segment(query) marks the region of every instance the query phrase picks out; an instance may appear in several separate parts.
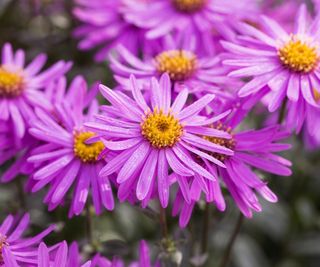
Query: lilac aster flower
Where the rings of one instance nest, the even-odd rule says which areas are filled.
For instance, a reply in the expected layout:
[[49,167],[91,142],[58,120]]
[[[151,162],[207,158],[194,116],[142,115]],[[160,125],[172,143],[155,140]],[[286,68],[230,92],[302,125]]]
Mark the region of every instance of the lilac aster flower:
[[146,37],[150,39],[161,37],[173,32],[183,32],[188,35],[196,35],[202,46],[205,50],[210,45],[213,31],[217,31],[226,38],[232,38],[234,34],[226,20],[227,17],[231,15],[233,20],[251,14],[256,14],[258,6],[256,0],[247,0],[239,1],[235,4],[234,0],[153,0],[146,3],[144,8],[135,8],[133,0],[133,6],[130,11],[125,14],[127,20],[142,28],[147,29]]
[[0,227],[0,266],[13,266],[15,267],[22,266],[17,264],[35,264],[37,260],[37,248],[39,244],[45,236],[49,234],[54,228],[54,226],[51,226],[39,234],[33,237],[29,238],[25,238],[21,237],[23,233],[26,229],[28,227],[30,218],[26,213],[18,223],[12,215],[7,216],[3,222]]
[[121,201],[127,198],[131,191],[135,192],[138,200],[147,201],[151,196],[153,191],[156,187],[162,207],[167,207],[169,196],[169,180],[168,175],[169,165],[174,173],[183,174],[187,176],[198,174],[210,180],[216,180],[214,176],[193,160],[190,153],[204,157],[216,164],[224,166],[222,162],[206,153],[199,150],[202,149],[214,153],[219,153],[229,155],[233,154],[232,150],[212,143],[197,136],[203,134],[214,137],[227,138],[231,137],[228,133],[207,127],[207,125],[226,115],[226,113],[210,119],[197,114],[214,99],[214,95],[209,94],[189,106],[184,107],[189,93],[186,89],[180,92],[172,104],[171,91],[171,85],[169,75],[165,74],[159,80],[151,78],[151,105],[148,105],[136,83],[134,76],[131,77],[131,88],[134,100],[120,92],[116,92],[102,85],[100,89],[102,94],[113,106],[102,106],[104,114],[98,117],[98,122],[92,122],[84,124],[88,129],[96,132],[106,147],[105,151],[111,150],[120,151],[120,154],[107,163],[100,173],[103,178],[117,171],[117,181],[119,185],[118,197]]
[[[73,15],[83,23],[74,32],[74,36],[78,38],[82,38],[78,47],[83,50],[88,50],[96,47],[100,47],[94,58],[98,61],[102,61],[106,59],[106,56],[110,49],[116,45],[121,44],[125,46],[132,51],[137,51],[144,45],[144,32],[125,20],[123,14],[125,12],[127,5],[126,0],[115,0],[111,1],[97,0],[90,1],[82,0],[74,0],[76,6],[73,8]],[[143,0],[136,0],[134,5],[139,6],[138,2]]]
[[[294,18],[295,17],[291,15],[297,13],[300,5],[305,1],[303,0],[290,0],[284,1],[280,3],[276,0],[266,0],[262,2],[261,1],[261,5],[262,13],[267,16],[275,20],[279,23],[280,23],[283,28],[288,31],[292,31],[293,30]],[[259,26],[259,16],[258,16],[255,21]]]
[[[0,177],[0,181],[4,183],[10,182],[20,174],[28,175],[32,173],[33,169],[33,165],[26,161],[29,156],[30,156],[30,152],[33,147],[39,143],[27,133],[24,138],[20,140],[22,144],[18,146],[14,145],[14,142],[10,127],[5,122],[0,122],[0,140],[1,138],[0,145],[0,166],[10,160],[14,159],[14,162],[5,170],[3,172]],[[2,130],[6,130],[9,129],[9,132],[1,132]]]
[[[38,250],[38,262],[36,266],[39,267],[49,267],[47,266],[54,267],[88,267],[92,266],[90,261],[86,262],[85,264],[81,264],[77,261],[75,261],[74,257],[79,255],[72,254],[71,252],[68,256],[68,247],[66,241],[63,241],[58,247],[56,252],[52,253],[51,254],[49,250],[47,247],[44,243],[41,243]],[[54,253],[53,257],[50,255]]]
[[[150,254],[150,250],[148,245],[146,241],[142,240],[139,244],[139,259],[138,261],[134,261],[127,265],[125,265],[124,261],[118,257],[114,257],[112,261],[110,261],[98,255],[97,255],[93,258],[91,267],[96,267],[94,266],[101,267],[122,267],[126,266],[131,267],[159,267],[161,266],[159,261],[158,260],[153,264],[152,265]],[[100,259],[97,262],[96,259]]]
[[133,73],[137,79],[138,84],[143,88],[149,88],[150,78],[155,77],[159,78],[164,73],[168,73],[173,84],[176,92],[181,91],[186,85],[191,93],[202,94],[206,92],[214,93],[217,97],[230,98],[234,95],[226,90],[221,90],[221,88],[228,88],[240,86],[240,82],[231,79],[226,76],[228,70],[221,64],[221,60],[219,56],[212,57],[204,54],[201,49],[197,49],[196,42],[196,38],[192,37],[184,38],[177,35],[175,37],[171,36],[167,36],[163,41],[163,45],[159,45],[153,54],[144,53],[144,57],[142,60],[128,51],[125,47],[119,45],[116,49],[117,53],[110,53],[111,68],[115,74],[115,78],[120,84],[126,88],[130,88],[129,76]]
[[[11,181],[19,175],[17,174],[31,175],[34,170],[33,164],[28,162],[26,158],[30,157],[30,153],[33,148],[44,144],[26,132],[25,136],[21,139],[17,139],[12,133],[12,127],[9,122],[4,121],[0,121],[0,165],[10,160],[15,160],[9,166],[2,174],[1,178],[1,182],[7,183]],[[53,106],[62,101],[64,95],[61,89],[66,82],[66,78],[62,77],[59,80],[59,85],[55,82],[51,82],[45,89],[43,93],[46,99],[45,101],[50,103],[52,107],[48,107],[48,111],[54,112]]]
[[[224,184],[230,193],[241,212],[247,217],[252,217],[252,210],[259,212],[262,210],[261,206],[256,195],[257,192],[265,199],[270,202],[276,202],[277,198],[267,185],[266,181],[262,180],[253,170],[253,168],[276,175],[287,176],[291,175],[291,162],[280,156],[274,153],[289,149],[292,146],[288,144],[278,143],[289,135],[287,131],[281,130],[279,125],[272,126],[259,130],[235,131],[238,122],[237,113],[230,117],[224,119],[217,123],[213,124],[214,129],[224,130],[228,132],[232,135],[232,139],[215,138],[204,136],[206,140],[233,150],[234,156],[228,156],[215,153],[213,156],[221,161],[225,164],[225,168],[212,164],[204,158],[202,159],[204,167]],[[176,179],[185,181],[186,186],[180,188],[176,198],[173,210],[174,216],[180,212],[180,226],[185,227],[189,220],[194,206],[204,191],[207,203],[214,203],[220,211],[225,210],[226,204],[218,180],[214,181],[208,180],[204,184],[200,184],[198,178],[191,180],[186,177],[180,178],[175,173]]]
[[307,19],[307,13],[305,5],[302,5],[298,12],[293,33],[289,34],[282,29],[276,22],[266,17],[262,16],[260,21],[264,31],[259,30],[247,24],[239,23],[238,28],[244,35],[239,44],[223,42],[223,46],[230,52],[230,59],[224,61],[225,64],[236,68],[229,75],[233,77],[253,77],[253,79],[242,87],[239,91],[239,95],[242,97],[250,95],[260,90],[267,85],[271,90],[271,95],[268,107],[271,112],[276,110],[288,99],[289,103],[288,108],[287,122],[291,122],[288,127],[295,127],[298,133],[304,122],[306,117],[314,117],[316,109],[319,109],[320,81],[319,56],[320,56],[319,43],[319,20],[317,19],[310,25]]
[[34,59],[29,65],[25,66],[25,53],[21,49],[14,53],[10,44],[6,43],[2,49],[2,59],[0,67],[0,121],[5,121],[12,125],[12,133],[15,137],[15,139],[20,140],[25,134],[28,121],[34,117],[34,108],[37,107],[48,109],[51,105],[49,101],[44,97],[43,90],[50,82],[58,78],[68,71],[72,64],[61,61],[58,62],[48,69],[40,73],[39,73],[46,61],[46,56],[42,53]]
[[99,158],[100,153],[104,148],[103,143],[99,141],[91,144],[87,144],[86,140],[94,136],[92,132],[85,130],[83,126],[84,122],[93,120],[93,114],[97,113],[98,109],[97,101],[94,99],[96,92],[95,87],[88,92],[86,83],[80,75],[74,79],[67,93],[64,94],[66,83],[57,83],[58,88],[65,100],[60,103],[55,105],[55,110],[52,114],[39,109],[35,111],[39,119],[34,121],[29,133],[46,144],[33,149],[32,156],[27,159],[38,167],[32,177],[33,186],[31,191],[35,192],[49,184],[51,188],[45,198],[44,202],[48,204],[50,210],[54,209],[61,203],[73,184],[75,185],[69,216],[78,215],[82,212],[89,193],[89,188],[91,188],[93,201],[97,214],[101,214],[102,206],[111,211],[114,206],[114,202],[110,182],[107,176],[99,177],[98,174],[104,165],[104,159]]
[[146,241],[142,240],[139,245],[139,262],[134,262],[129,265],[129,267],[150,267],[152,266],[156,267],[160,267],[161,266],[159,261],[156,261],[153,265],[151,262],[150,254],[150,250],[148,245]]

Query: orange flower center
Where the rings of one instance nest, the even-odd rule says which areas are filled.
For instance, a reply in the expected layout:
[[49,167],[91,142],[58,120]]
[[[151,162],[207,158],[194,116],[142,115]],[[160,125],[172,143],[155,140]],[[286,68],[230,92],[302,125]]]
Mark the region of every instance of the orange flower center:
[[317,47],[308,43],[308,42],[300,40],[296,35],[293,35],[289,41],[282,47],[278,51],[278,55],[280,60],[284,66],[291,70],[295,72],[308,73],[314,69],[318,65],[319,57]]
[[193,13],[201,10],[205,5],[207,1],[208,0],[172,0],[172,2],[174,6],[178,11],[186,13]]
[[[235,139],[234,138],[228,139],[214,137],[208,136],[204,136],[203,138],[213,143],[218,145],[223,146],[229,149],[234,150],[236,143]],[[222,130],[229,133],[229,134],[233,134],[232,133],[231,127],[228,127],[223,124],[220,122],[216,124],[211,126],[213,128],[218,130]],[[223,162],[225,160],[230,157],[230,156],[217,153],[211,153],[212,156],[219,160]]]
[[22,92],[24,88],[24,83],[23,78],[19,73],[13,72],[7,70],[2,66],[0,66],[0,97],[14,97],[19,96]]
[[175,145],[179,141],[181,136],[183,132],[183,127],[180,123],[178,119],[177,119],[171,114],[164,114],[162,110],[158,111],[156,108],[153,113],[149,113],[141,124],[141,131],[146,140],[148,140],[153,147],[158,148],[162,148],[171,147]]
[[105,147],[104,144],[100,141],[90,144],[86,144],[85,141],[94,136],[95,136],[95,134],[91,132],[81,132],[79,133],[75,133],[74,136],[74,153],[82,162],[87,163],[93,163],[97,161],[98,161],[98,157],[102,151]]
[[191,52],[183,50],[171,50],[160,53],[155,59],[156,63],[156,67],[159,73],[168,73],[172,81],[183,81],[191,77],[195,73],[197,63],[197,59],[195,55]]

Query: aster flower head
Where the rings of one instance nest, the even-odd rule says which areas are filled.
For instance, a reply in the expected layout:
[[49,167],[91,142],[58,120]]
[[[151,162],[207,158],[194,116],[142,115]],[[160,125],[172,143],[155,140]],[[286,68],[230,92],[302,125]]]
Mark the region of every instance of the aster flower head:
[[38,55],[31,63],[25,66],[25,53],[21,49],[14,52],[11,45],[7,43],[2,47],[2,55],[0,69],[0,121],[4,121],[12,125],[12,132],[16,140],[20,140],[25,134],[29,120],[34,119],[34,111],[35,107],[46,109],[50,108],[51,106],[50,102],[44,97],[43,90],[49,83],[59,78],[70,69],[72,63],[60,61],[41,73],[40,72],[46,61],[46,56],[43,54]]
[[289,135],[287,131],[281,130],[279,124],[258,130],[238,131],[235,129],[240,120],[236,116],[242,116],[241,112],[236,112],[211,126],[215,129],[223,129],[231,134],[232,138],[227,140],[223,138],[214,138],[206,136],[203,137],[211,142],[232,149],[235,155],[229,156],[214,153],[213,156],[221,161],[225,164],[226,168],[222,168],[209,162],[204,158],[202,165],[211,173],[220,178],[214,181],[206,180],[206,183],[200,183],[199,177],[189,181],[186,177],[180,177],[176,175],[175,179],[184,180],[187,186],[181,187],[176,197],[173,212],[174,216],[180,212],[180,226],[185,227],[190,219],[194,205],[199,201],[202,192],[204,192],[208,203],[214,203],[219,211],[225,211],[226,205],[221,189],[222,184],[227,188],[236,204],[242,213],[247,217],[252,217],[252,211],[260,212],[262,208],[256,195],[257,193],[269,202],[277,202],[277,197],[269,188],[266,181],[260,178],[255,169],[272,174],[284,176],[290,176],[291,172],[290,168],[291,162],[280,156],[275,153],[287,150],[291,147],[289,144],[280,143],[280,141]]
[[221,114],[211,119],[198,115],[215,97],[209,94],[186,107],[184,107],[189,93],[186,89],[180,92],[173,102],[171,96],[171,83],[168,74],[163,74],[159,80],[151,78],[151,105],[147,103],[136,83],[134,76],[130,77],[133,99],[120,92],[116,92],[102,85],[100,89],[103,96],[110,102],[112,106],[102,106],[103,115],[98,117],[98,121],[84,124],[88,130],[96,132],[106,147],[106,151],[110,150],[119,151],[119,155],[107,163],[100,173],[100,177],[105,177],[113,173],[117,173],[117,180],[119,184],[118,196],[121,201],[127,199],[129,194],[133,191],[139,200],[146,202],[150,199],[155,188],[158,193],[160,201],[163,207],[167,207],[169,196],[169,167],[176,173],[188,176],[198,174],[210,180],[215,180],[214,176],[192,159],[190,153],[204,157],[218,165],[224,166],[225,164],[199,149],[229,155],[233,154],[232,150],[212,143],[197,136],[203,134],[214,137],[230,138],[231,136],[226,132],[210,128],[205,126],[228,114]]
[[[0,165],[5,163],[9,167],[2,173],[0,181],[4,183],[10,182],[18,176],[19,174],[30,175],[34,172],[34,165],[26,160],[31,156],[30,154],[34,147],[42,145],[41,141],[35,138],[28,133],[21,139],[17,139],[12,133],[12,122],[0,121]],[[49,111],[53,112],[54,106],[62,101],[64,94],[61,90],[63,88],[62,83],[64,84],[67,80],[63,77],[60,77],[58,86],[56,82],[52,82],[44,89],[43,96],[45,99],[44,101],[50,103]]]
[[[0,164],[4,166],[8,165],[7,169],[3,168],[3,172],[1,173],[0,180],[3,184],[11,181],[17,177],[19,173],[20,174],[28,175],[32,173],[33,169],[33,164],[28,163],[26,159],[30,156],[30,152],[36,144],[38,146],[38,142],[28,134],[24,135],[26,136],[20,140],[21,144],[20,143],[18,147],[15,143],[14,137],[12,135],[11,128],[8,124],[4,122],[0,122],[0,137],[1,141],[0,148]],[[10,164],[7,163],[10,162]]]
[[[82,23],[74,32],[74,37],[83,39],[80,42],[78,47],[83,50],[89,50],[98,47],[99,49],[95,56],[95,60],[102,61],[106,59],[106,56],[110,49],[119,44],[126,46],[131,51],[137,52],[144,43],[144,32],[125,20],[123,13],[126,9],[127,5],[126,0],[115,0],[111,1],[97,0],[92,1],[80,0],[74,0],[75,6],[73,10],[74,16]],[[143,0],[134,1],[136,6],[140,6],[138,2]]]
[[93,120],[93,114],[97,113],[98,109],[97,101],[93,99],[96,93],[95,87],[88,92],[86,83],[82,77],[78,76],[72,82],[67,93],[64,93],[66,86],[65,80],[58,81],[57,86],[64,100],[56,105],[53,113],[46,112],[42,110],[35,110],[38,118],[34,123],[29,133],[39,140],[45,142],[45,144],[37,147],[32,151],[32,156],[28,158],[29,162],[36,164],[37,168],[32,177],[31,183],[33,192],[37,191],[47,185],[49,185],[50,189],[45,198],[44,202],[48,204],[50,211],[62,203],[67,193],[74,183],[73,196],[69,214],[71,216],[75,214],[79,215],[82,211],[87,200],[89,192],[92,192],[93,203],[97,214],[101,214],[102,206],[111,211],[114,206],[111,185],[108,177],[99,177],[98,174],[104,164],[104,158],[99,158],[100,153],[104,148],[104,144],[100,141],[89,144],[85,142],[96,134],[83,128],[83,125],[86,121]]
[[80,255],[72,253],[75,251],[71,250],[68,254],[68,246],[66,242],[67,241],[62,241],[57,247],[56,251],[52,252],[51,252],[45,244],[46,243],[42,243],[39,245],[38,252],[38,262],[36,266],[39,267],[49,267],[47,266],[54,267],[90,267],[90,266],[94,267],[94,265],[91,265],[91,261],[85,262],[87,263],[81,264],[79,263],[79,256]]
[[0,266],[5,266],[13,267],[22,266],[16,263],[23,264],[35,264],[37,261],[37,249],[39,244],[46,235],[53,231],[54,227],[55,226],[51,226],[39,234],[33,237],[27,238],[23,238],[22,235],[27,228],[29,224],[30,218],[28,214],[25,214],[19,221],[11,215],[7,216],[0,226]]
[[[266,0],[262,2],[261,1],[261,5],[262,13],[276,21],[287,31],[291,32],[293,29],[295,17],[291,14],[296,14],[300,6],[303,2],[306,2],[303,0],[289,0],[279,3],[279,1],[273,0]],[[255,22],[258,26],[259,24],[259,18],[257,15]]]
[[155,77],[159,78],[164,73],[168,73],[174,88],[174,91],[179,92],[186,86],[191,93],[201,94],[202,93],[213,93],[218,96],[225,98],[231,98],[233,94],[226,90],[220,88],[229,88],[239,86],[239,82],[226,76],[228,69],[221,64],[221,60],[219,56],[209,56],[205,53],[201,49],[197,48],[195,35],[187,38],[177,34],[167,36],[162,40],[162,44],[157,46],[153,54],[145,53],[142,60],[128,51],[125,47],[119,45],[116,49],[116,53],[110,53],[111,68],[115,74],[114,77],[121,85],[130,90],[130,83],[129,78],[131,74],[135,75],[138,85],[145,89],[150,87],[150,78]]
[[222,36],[229,39],[234,37],[234,32],[231,28],[228,19],[239,19],[250,14],[256,13],[258,6],[256,0],[244,0],[235,4],[233,0],[155,0],[151,1],[146,1],[144,7],[135,8],[134,1],[132,1],[133,5],[125,15],[127,20],[142,28],[147,30],[146,34],[146,38],[151,39],[162,37],[170,33],[183,33],[187,35],[195,35],[199,41],[199,48],[208,51],[212,50],[213,42],[213,32],[217,32]]
[[239,96],[244,97],[250,95],[261,90],[266,86],[270,87],[271,95],[268,106],[270,112],[277,110],[288,99],[289,103],[287,108],[288,112],[287,121],[290,128],[295,128],[299,132],[304,122],[306,116],[314,116],[314,108],[318,109],[320,106],[320,86],[319,57],[320,53],[319,46],[319,19],[315,19],[309,28],[308,20],[308,16],[305,5],[302,4],[297,15],[294,30],[290,35],[279,26],[277,22],[262,15],[260,22],[264,30],[259,30],[247,24],[239,23],[237,28],[244,34],[238,44],[234,44],[227,42],[222,42],[223,46],[230,52],[229,57],[224,63],[233,67],[235,69],[229,75],[233,77],[253,77],[253,79],[242,87],[239,91]]

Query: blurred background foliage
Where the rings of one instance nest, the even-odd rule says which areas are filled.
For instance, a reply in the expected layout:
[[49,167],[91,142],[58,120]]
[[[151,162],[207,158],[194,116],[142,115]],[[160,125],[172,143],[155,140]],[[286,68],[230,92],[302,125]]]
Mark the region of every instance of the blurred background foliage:
[[[275,204],[263,202],[263,213],[255,214],[252,220],[245,220],[233,250],[230,266],[237,267],[320,267],[320,151],[306,151],[302,142],[302,137],[290,138],[294,148],[285,155],[293,162],[293,176],[285,178],[281,177],[266,177],[270,182],[270,186],[279,197],[279,202]],[[65,239],[70,242],[77,240],[82,246],[84,255],[87,256],[95,250],[99,250],[106,256],[120,255],[129,259],[136,258],[138,241],[143,238],[148,241],[155,257],[161,255],[161,233],[157,218],[156,206],[144,211],[137,207],[133,207],[128,204],[118,204],[113,213],[105,212],[101,217],[93,217],[92,225],[93,233],[93,246],[87,245],[87,226],[85,214],[70,220],[67,216],[68,210],[62,207],[49,214],[42,202],[44,192],[26,196],[23,192],[23,176],[14,183],[0,186],[0,214],[1,220],[9,213],[29,211],[33,222],[30,233],[38,231],[53,222],[59,226],[56,232],[46,240],[52,243]],[[93,52],[82,52],[77,50],[77,41],[72,38],[72,29],[76,23],[71,14],[72,4],[71,0],[0,0],[0,46],[9,41],[16,48],[26,49],[29,60],[42,51],[48,55],[48,65],[60,59],[72,60],[75,65],[67,77],[70,79],[81,73],[91,84],[95,81],[100,81],[112,87],[114,82],[106,63],[98,64],[93,62]],[[218,213],[212,205],[210,212],[209,255],[200,255],[200,243],[204,205],[200,203],[195,210],[191,225],[186,229],[179,229],[177,218],[168,217],[168,221],[170,233],[177,243],[177,250],[170,254],[171,262],[179,261],[184,254],[181,266],[199,266],[208,258],[205,266],[218,266],[239,214],[237,209],[228,197],[228,208],[226,213]],[[247,125],[256,127],[262,122],[265,115],[250,114]],[[3,169],[7,166],[1,166],[0,173]]]

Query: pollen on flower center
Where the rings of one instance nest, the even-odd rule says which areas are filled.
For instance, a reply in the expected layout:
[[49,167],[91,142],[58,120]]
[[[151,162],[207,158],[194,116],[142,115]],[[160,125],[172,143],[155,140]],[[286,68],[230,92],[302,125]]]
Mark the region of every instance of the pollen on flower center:
[[289,69],[293,71],[298,72],[307,73],[313,70],[317,65],[319,60],[319,56],[317,51],[317,47],[306,42],[302,41],[296,36],[292,36],[290,41],[289,41],[282,47],[278,51],[278,55],[283,65]]
[[[228,139],[214,137],[208,136],[204,136],[203,138],[215,144],[225,147],[229,149],[234,150],[236,143],[235,139],[234,138]],[[228,127],[220,122],[217,123],[211,126],[213,128],[218,130],[222,130],[229,133],[230,134],[232,134],[231,128],[229,127]],[[227,160],[226,159],[230,156],[217,153],[211,153],[212,156],[221,161]]]
[[161,53],[155,57],[157,71],[162,74],[163,73],[168,73],[172,81],[183,81],[191,77],[194,73],[196,69],[197,61],[195,54],[189,51],[181,50],[170,50]]
[[183,132],[183,127],[177,119],[171,114],[164,114],[162,110],[158,111],[156,108],[153,113],[149,113],[141,124],[141,131],[143,136],[150,142],[153,147],[158,148],[172,147],[178,142]]
[[7,237],[1,234],[0,235],[0,264],[1,264],[5,263],[3,261],[2,249],[6,246],[10,246],[9,245],[7,241]]
[[95,136],[95,134],[91,132],[76,132],[74,135],[74,153],[82,162],[89,163],[93,163],[97,161],[100,154],[104,148],[104,144],[100,141],[90,144],[86,144],[85,141],[90,138],[94,136]]
[[19,96],[22,92],[24,87],[23,82],[23,78],[19,73],[11,72],[7,70],[2,66],[0,66],[0,97],[14,97]]
[[179,11],[186,13],[193,13],[198,11],[202,9],[205,5],[207,1],[208,0],[172,0],[172,2],[175,8]]

